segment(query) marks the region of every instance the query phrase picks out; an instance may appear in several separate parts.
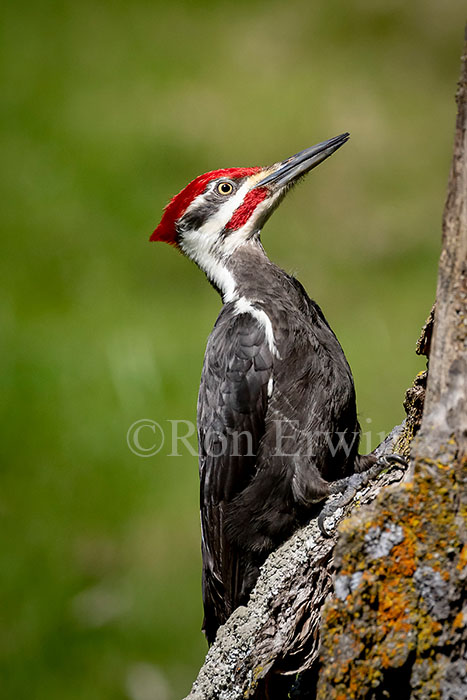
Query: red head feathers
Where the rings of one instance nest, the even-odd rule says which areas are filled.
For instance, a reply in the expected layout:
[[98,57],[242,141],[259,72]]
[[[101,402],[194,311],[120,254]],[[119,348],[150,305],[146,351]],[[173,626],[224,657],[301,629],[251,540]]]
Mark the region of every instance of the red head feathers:
[[190,204],[196,197],[204,192],[209,182],[216,179],[224,177],[232,179],[247,177],[259,172],[262,168],[256,167],[249,168],[237,168],[221,169],[209,172],[199,176],[189,183],[181,192],[174,196],[164,209],[164,213],[159,224],[150,237],[150,241],[161,241],[166,242],[172,245],[176,245],[176,238],[177,234],[175,226],[178,219],[183,215]]

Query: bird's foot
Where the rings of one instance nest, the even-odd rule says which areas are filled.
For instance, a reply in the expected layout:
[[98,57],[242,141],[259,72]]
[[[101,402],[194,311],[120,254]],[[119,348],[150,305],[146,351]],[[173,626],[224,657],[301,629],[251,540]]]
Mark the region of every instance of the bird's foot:
[[330,483],[330,495],[341,494],[339,498],[326,501],[318,517],[317,522],[319,528],[323,536],[327,537],[331,536],[324,524],[325,520],[335,515],[337,511],[351,503],[358,491],[368,485],[368,483],[379,476],[384,470],[396,464],[407,467],[408,463],[404,458],[396,454],[386,454],[379,457],[376,462],[365,471],[360,473],[355,473],[349,476],[334,482]]

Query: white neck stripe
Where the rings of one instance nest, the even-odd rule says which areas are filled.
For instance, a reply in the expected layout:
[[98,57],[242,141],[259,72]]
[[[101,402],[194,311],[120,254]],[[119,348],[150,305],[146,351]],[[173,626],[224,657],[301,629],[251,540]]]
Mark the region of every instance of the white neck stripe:
[[254,306],[249,300],[244,297],[240,297],[235,304],[235,314],[249,313],[256,319],[263,328],[268,346],[272,354],[279,359],[281,359],[279,352],[276,345],[272,324],[269,317],[265,311]]

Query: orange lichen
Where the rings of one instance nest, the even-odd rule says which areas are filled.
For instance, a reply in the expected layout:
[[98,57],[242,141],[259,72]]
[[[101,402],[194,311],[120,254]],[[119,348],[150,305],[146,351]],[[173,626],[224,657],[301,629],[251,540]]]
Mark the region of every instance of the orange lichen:
[[[431,460],[431,469],[418,475],[416,487],[405,485],[389,495],[363,524],[360,518],[350,518],[341,529],[342,541],[336,552],[337,575],[350,576],[361,571],[358,586],[343,600],[336,599],[326,606],[323,617],[324,625],[322,639],[322,668],[318,690],[318,699],[368,698],[394,669],[403,667],[409,659],[411,667],[435,698],[439,696],[439,660],[449,639],[449,630],[458,635],[465,625],[464,613],[454,609],[450,621],[440,621],[430,614],[427,602],[422,596],[414,574],[428,564],[447,583],[456,578],[455,572],[463,571],[467,565],[467,549],[460,537],[461,526],[453,506],[458,488],[455,471]],[[404,539],[392,547],[386,556],[370,557],[366,548],[369,530],[381,529],[381,533],[395,527],[402,529]],[[459,505],[458,515],[462,516],[462,509]],[[452,558],[457,549],[457,560]]]
[[459,560],[457,564],[457,568],[460,572],[461,571],[467,566],[467,545],[464,545],[460,553]]
[[394,546],[391,552],[391,556],[392,570],[397,572],[400,577],[409,577],[413,575],[416,565],[414,560],[415,548],[415,539],[406,527],[405,533],[406,535],[404,540],[400,543]]
[[465,624],[464,619],[464,614],[462,610],[461,610],[455,617],[453,625],[455,629],[461,629],[463,628]]

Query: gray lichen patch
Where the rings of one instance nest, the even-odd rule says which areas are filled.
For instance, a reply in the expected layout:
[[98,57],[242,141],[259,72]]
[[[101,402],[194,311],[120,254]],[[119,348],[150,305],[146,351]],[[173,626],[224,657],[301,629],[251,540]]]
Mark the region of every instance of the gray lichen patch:
[[440,572],[427,565],[424,565],[417,568],[414,574],[414,580],[418,590],[426,605],[429,613],[438,620],[444,620],[449,616],[450,610],[450,604],[448,596],[449,588],[448,582],[441,576]]
[[334,584],[335,594],[338,599],[343,600],[350,594],[357,589],[361,581],[363,574],[360,570],[350,575],[340,575],[336,577]]
[[403,528],[399,525],[393,523],[389,523],[384,530],[378,526],[373,527],[369,529],[364,538],[364,550],[366,555],[370,561],[386,556],[388,556],[394,546],[402,542],[404,538]]

